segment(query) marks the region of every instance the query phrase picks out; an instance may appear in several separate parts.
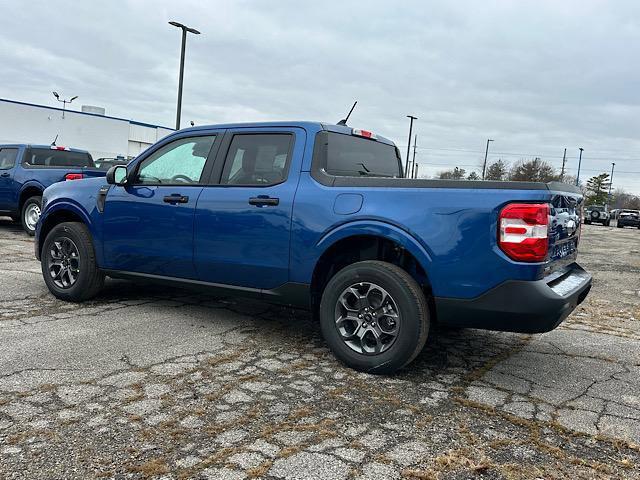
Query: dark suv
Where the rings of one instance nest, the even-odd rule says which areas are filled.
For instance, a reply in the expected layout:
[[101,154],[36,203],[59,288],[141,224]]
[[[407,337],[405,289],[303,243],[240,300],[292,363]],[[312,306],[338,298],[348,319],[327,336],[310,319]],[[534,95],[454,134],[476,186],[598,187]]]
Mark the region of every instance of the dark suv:
[[626,226],[636,227],[640,229],[640,212],[637,210],[623,210],[618,214],[617,225],[618,228],[622,228]]

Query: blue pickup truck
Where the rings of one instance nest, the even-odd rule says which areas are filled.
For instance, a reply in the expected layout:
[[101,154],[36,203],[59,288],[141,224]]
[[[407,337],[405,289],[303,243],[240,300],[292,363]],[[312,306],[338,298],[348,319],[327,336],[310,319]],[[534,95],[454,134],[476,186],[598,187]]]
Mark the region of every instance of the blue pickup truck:
[[98,294],[106,277],[162,282],[174,287],[192,287],[217,294],[247,296],[312,309],[326,340],[337,357],[354,369],[387,374],[410,363],[420,352],[433,325],[438,324],[519,332],[546,332],[556,327],[588,294],[592,277],[576,263],[583,197],[577,188],[564,184],[404,179],[399,150],[392,142],[374,133],[341,125],[306,122],[215,125],[184,129],[163,139],[125,166],[112,166],[105,178],[55,184],[44,192],[42,217],[37,227],[35,253],[40,260],[45,283],[56,298],[80,302]]
[[41,197],[45,188],[56,182],[81,179],[87,177],[104,176],[105,172],[96,169],[91,156],[87,151],[52,145],[48,146],[17,144],[0,145],[0,215],[8,215],[15,221],[21,221],[24,230],[30,235],[34,235],[36,226],[41,210]]

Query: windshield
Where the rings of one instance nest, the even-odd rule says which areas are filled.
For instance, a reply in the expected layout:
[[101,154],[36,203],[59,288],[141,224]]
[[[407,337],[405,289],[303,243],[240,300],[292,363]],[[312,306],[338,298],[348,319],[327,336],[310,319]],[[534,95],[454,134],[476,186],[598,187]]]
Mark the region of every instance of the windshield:
[[93,161],[89,153],[36,148],[31,148],[26,153],[23,161],[27,166],[42,167],[94,167]]
[[395,146],[355,136],[329,132],[327,136],[326,151],[326,164],[325,169],[328,174],[338,176],[356,176],[401,177],[400,164]]
[[606,210],[605,209],[603,206],[591,206],[590,205],[589,210],[594,211],[602,212]]

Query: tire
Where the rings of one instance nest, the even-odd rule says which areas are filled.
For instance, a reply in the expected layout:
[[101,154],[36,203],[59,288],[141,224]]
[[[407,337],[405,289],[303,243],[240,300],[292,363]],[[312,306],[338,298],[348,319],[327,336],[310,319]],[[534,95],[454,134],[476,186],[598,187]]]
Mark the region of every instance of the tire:
[[[20,219],[21,219],[22,228],[28,235],[33,236],[35,235],[35,226],[40,215],[41,211],[41,204],[42,196],[33,196],[28,198],[22,206]],[[34,219],[33,215],[37,215],[34,223]]]
[[[324,289],[320,306],[320,320],[322,333],[328,345],[338,359],[350,367],[360,371],[378,374],[390,374],[413,361],[423,348],[429,332],[430,318],[428,306],[421,288],[409,274],[395,265],[380,261],[363,261],[345,267],[332,277]],[[389,325],[390,321],[395,324],[395,336],[389,334],[379,335],[375,347],[368,342],[375,339],[374,329],[380,334],[383,322],[388,333],[394,330]],[[343,332],[339,330],[337,318],[344,318],[349,313],[349,319],[341,322]],[[356,289],[363,301],[358,301],[352,287]],[[355,334],[359,331],[365,331],[361,338]],[[350,309],[347,309],[341,299],[345,299]],[[364,315],[364,320],[359,320],[357,315]],[[369,351],[363,352],[363,343]],[[395,313],[397,321],[390,317]],[[385,347],[383,339],[388,340]],[[344,340],[345,336],[353,340]]]
[[[49,233],[43,243],[41,259],[41,266],[44,280],[50,292],[56,297],[62,300],[74,302],[81,302],[92,298],[98,294],[104,283],[104,275],[97,266],[93,244],[90,233],[85,225],[79,222],[66,222],[55,226]],[[55,267],[55,263],[64,261],[72,273],[75,269],[75,280],[71,281],[73,273],[64,274],[56,276],[64,266]]]
[[622,226],[618,221],[617,226],[617,228],[623,228],[623,224]]
[[609,227],[611,222],[610,220],[606,220],[604,223],[605,226]]

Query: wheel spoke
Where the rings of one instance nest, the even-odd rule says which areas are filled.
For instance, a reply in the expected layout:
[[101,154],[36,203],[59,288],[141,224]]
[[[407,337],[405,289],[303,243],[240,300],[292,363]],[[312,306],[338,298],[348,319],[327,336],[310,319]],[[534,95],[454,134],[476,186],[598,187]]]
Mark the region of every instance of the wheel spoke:
[[376,354],[381,353],[384,348],[384,345],[382,341],[382,335],[379,334],[377,328],[373,328],[370,330],[375,340],[374,353]]

